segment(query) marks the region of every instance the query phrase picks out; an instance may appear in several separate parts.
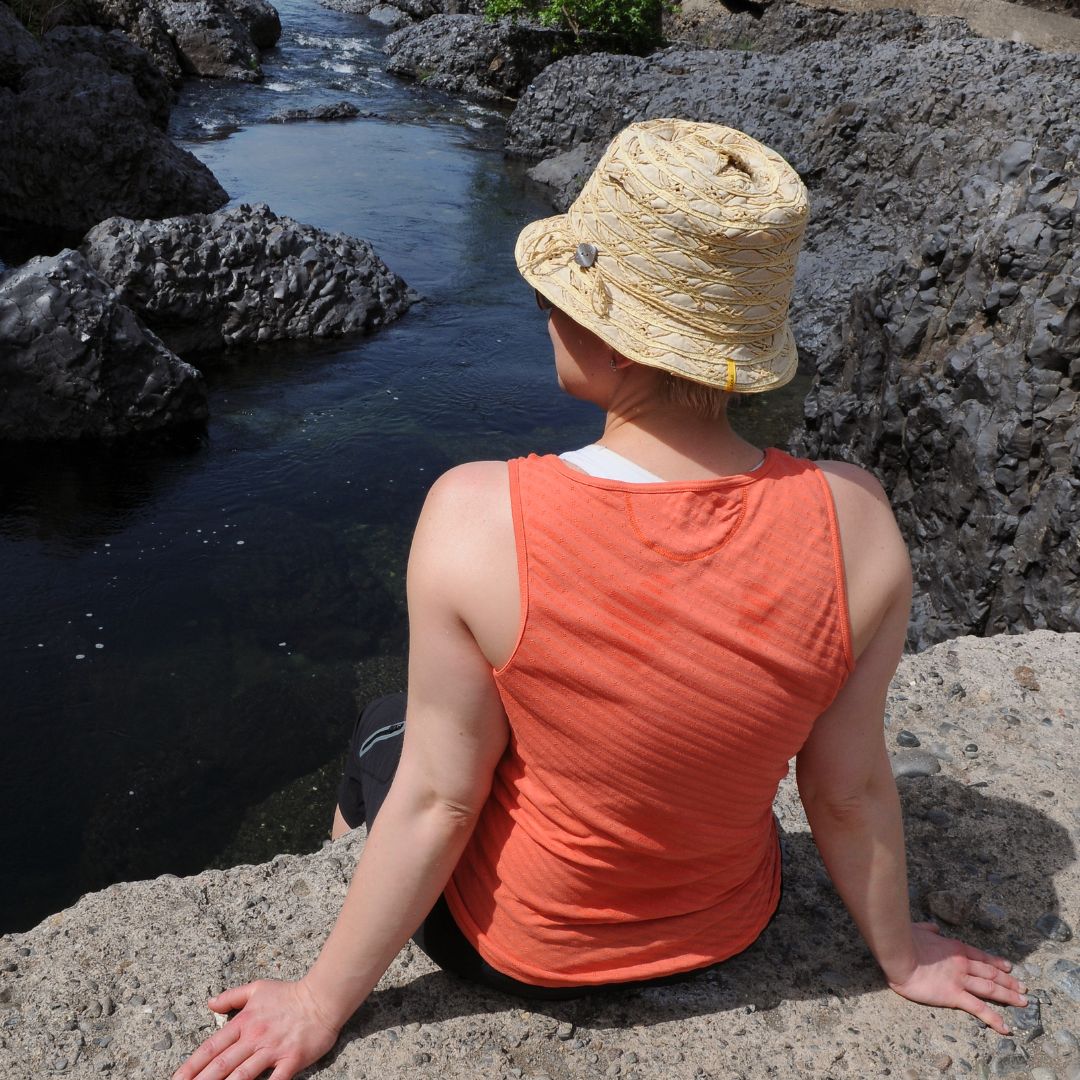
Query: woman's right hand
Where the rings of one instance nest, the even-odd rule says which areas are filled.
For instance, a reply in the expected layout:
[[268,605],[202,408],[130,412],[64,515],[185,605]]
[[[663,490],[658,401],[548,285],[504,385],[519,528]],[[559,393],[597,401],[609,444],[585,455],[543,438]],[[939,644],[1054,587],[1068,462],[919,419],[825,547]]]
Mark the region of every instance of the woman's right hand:
[[955,939],[942,937],[936,924],[927,922],[912,925],[915,967],[901,979],[889,978],[890,989],[912,1001],[929,1006],[955,1008],[968,1012],[1002,1035],[1010,1034],[1004,1019],[988,1002],[1020,1007],[1028,1004],[1023,985],[1009,973],[1011,966],[1008,961],[984,952]]
[[304,982],[284,982],[263,980],[225,991],[208,1002],[210,1009],[218,1013],[236,1012],[235,1016],[201,1045],[173,1075],[172,1080],[253,1080],[272,1069],[270,1080],[287,1080],[330,1051],[340,1032],[321,1015],[317,1002]]

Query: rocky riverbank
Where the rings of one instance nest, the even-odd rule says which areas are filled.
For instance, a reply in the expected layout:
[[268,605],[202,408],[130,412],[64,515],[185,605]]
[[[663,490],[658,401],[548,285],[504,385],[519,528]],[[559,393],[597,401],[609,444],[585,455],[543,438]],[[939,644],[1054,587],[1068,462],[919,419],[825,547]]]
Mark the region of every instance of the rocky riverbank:
[[[205,0],[132,5],[123,0],[74,0],[51,11],[52,20],[67,20],[36,39],[2,2],[0,5],[0,226],[19,229],[43,253],[61,236],[71,245],[85,232],[81,255],[68,249],[0,274],[0,439],[19,441],[106,439],[149,433],[206,420],[208,405],[201,373],[184,361],[213,362],[212,351],[287,338],[312,338],[371,332],[403,313],[416,297],[363,240],[327,233],[275,215],[265,206],[212,213],[229,198],[208,168],[166,136],[175,83],[183,73],[251,81],[260,78],[259,50],[272,47],[282,33],[277,11],[263,0]],[[340,119],[342,108],[325,113]]]
[[[1080,830],[1080,773],[1074,748],[1080,696],[1080,636],[1036,632],[1022,636],[954,640],[904,660],[890,691],[888,739],[906,816],[913,911],[979,946],[1011,957],[1032,991],[1033,1006],[1010,1014],[1013,1036],[1004,1041],[965,1014],[916,1007],[889,993],[837,899],[815,852],[791,780],[783,784],[777,808],[786,839],[785,891],[779,914],[755,946],[717,972],[665,987],[528,1010],[512,999],[473,989],[441,973],[410,944],[345,1031],[341,1047],[310,1075],[322,1077],[462,1077],[672,1080],[784,1077],[1022,1077],[1031,1080],[1074,1080],[1080,1072],[1080,952],[1075,935],[1080,894],[1076,847]],[[329,929],[363,840],[356,834],[309,856],[282,856],[265,865],[113,886],[40,923],[33,931],[0,938],[0,1070],[6,1078],[119,1076],[160,1080],[213,1028],[204,999],[224,986],[251,979],[302,974]]]

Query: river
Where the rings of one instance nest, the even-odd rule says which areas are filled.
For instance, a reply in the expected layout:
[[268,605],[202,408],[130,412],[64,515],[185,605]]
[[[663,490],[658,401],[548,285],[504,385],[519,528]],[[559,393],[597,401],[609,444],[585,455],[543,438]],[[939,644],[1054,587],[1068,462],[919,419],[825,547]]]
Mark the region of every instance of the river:
[[[328,826],[340,760],[358,700],[403,686],[405,625],[403,575],[410,533],[427,487],[439,473],[459,461],[578,446],[598,434],[598,413],[556,392],[544,322],[512,264],[513,237],[525,222],[552,212],[541,191],[501,155],[503,115],[398,82],[384,70],[383,32],[365,19],[323,9],[311,0],[284,0],[282,42],[265,58],[263,84],[191,82],[173,113],[171,134],[212,168],[235,202],[267,202],[277,213],[363,237],[426,299],[372,339],[285,345],[205,358],[212,414],[205,436],[181,447],[0,448],[0,668],[5,700],[0,720],[5,766],[0,798],[0,841],[10,886],[0,891],[0,931],[23,929],[87,891],[116,881],[269,858],[274,852],[317,847]],[[781,442],[799,408],[801,386],[771,400],[754,400],[736,414],[736,424],[766,442]],[[275,123],[281,110],[351,100],[366,116],[346,122]]]

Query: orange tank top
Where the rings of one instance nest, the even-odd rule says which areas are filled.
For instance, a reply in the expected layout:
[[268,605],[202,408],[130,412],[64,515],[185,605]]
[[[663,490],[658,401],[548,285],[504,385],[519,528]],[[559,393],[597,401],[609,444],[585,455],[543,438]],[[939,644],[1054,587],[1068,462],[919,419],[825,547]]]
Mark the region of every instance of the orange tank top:
[[770,449],[762,466],[751,473],[705,481],[634,484],[590,477],[550,455],[509,462],[522,611],[519,638],[510,660],[494,674],[512,733],[486,805],[444,895],[464,935],[490,965],[515,979],[541,986],[585,985],[650,978],[704,967],[742,951],[759,935],[779,902],[780,868],[772,805],[778,782],[853,667],[840,546],[832,500],[825,477],[814,464]]

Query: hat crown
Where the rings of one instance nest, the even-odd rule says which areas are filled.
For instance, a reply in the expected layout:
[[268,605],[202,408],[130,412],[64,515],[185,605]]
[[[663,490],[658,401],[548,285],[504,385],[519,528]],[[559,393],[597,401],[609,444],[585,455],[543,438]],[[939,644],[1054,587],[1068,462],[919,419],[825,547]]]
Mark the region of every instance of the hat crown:
[[[809,212],[807,191],[797,173],[779,154],[744,133],[725,126],[674,119],[656,119],[630,125],[616,136],[565,216],[565,227],[545,237],[532,235],[518,264],[531,282],[541,288],[541,278],[560,291],[554,302],[632,359],[728,389],[754,390],[782,384],[794,374],[795,352],[787,317],[797,258]],[[567,241],[596,248],[595,262],[561,271]]]

